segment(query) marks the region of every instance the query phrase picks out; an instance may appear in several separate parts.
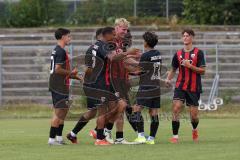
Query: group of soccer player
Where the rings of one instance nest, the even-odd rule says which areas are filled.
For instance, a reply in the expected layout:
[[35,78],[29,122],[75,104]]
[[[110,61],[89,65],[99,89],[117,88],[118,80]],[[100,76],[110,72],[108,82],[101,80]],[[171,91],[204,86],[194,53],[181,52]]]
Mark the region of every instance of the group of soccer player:
[[[53,115],[51,123],[48,145],[61,145],[65,144],[62,136],[62,132],[64,127],[64,120],[70,107],[69,96],[69,78],[80,80],[83,84],[83,89],[87,99],[87,105],[88,111],[81,115],[78,121],[72,130],[67,135],[67,139],[74,143],[78,143],[77,135],[91,119],[97,117],[96,122],[96,128],[90,131],[90,135],[96,140],[94,145],[129,144],[155,144],[155,138],[158,130],[159,122],[159,115],[161,92],[161,81],[164,81],[166,86],[171,87],[171,82],[178,68],[179,71],[174,91],[173,104],[172,129],[173,135],[169,142],[178,143],[178,132],[180,124],[179,120],[179,116],[182,107],[185,102],[189,106],[192,128],[192,138],[196,143],[198,140],[198,132],[197,127],[199,122],[198,115],[198,102],[202,91],[201,80],[201,75],[205,73],[205,60],[203,52],[197,48],[193,46],[194,31],[190,29],[185,29],[182,33],[184,48],[178,51],[174,56],[172,60],[172,68],[168,73],[167,78],[163,80],[161,77],[162,61],[161,53],[154,48],[158,42],[158,36],[153,32],[146,32],[142,35],[144,42],[144,52],[132,47],[132,37],[129,28],[130,23],[124,18],[115,19],[114,27],[107,27],[101,28],[96,31],[96,42],[89,47],[85,55],[85,64],[86,68],[83,75],[78,75],[78,68],[70,69],[68,54],[64,48],[69,44],[71,40],[70,31],[60,27],[55,33],[55,37],[58,42],[51,56],[51,64],[49,88],[52,95],[53,105]],[[129,93],[131,87],[128,75],[139,76],[139,87],[136,96],[136,100],[133,105],[130,104]],[[132,142],[128,142],[124,137],[124,113],[129,123],[137,134],[137,138]],[[141,112],[144,107],[148,108],[151,119],[150,133],[147,138],[144,132],[144,120]],[[116,137],[114,141],[112,135],[112,130],[115,123],[116,127]]]

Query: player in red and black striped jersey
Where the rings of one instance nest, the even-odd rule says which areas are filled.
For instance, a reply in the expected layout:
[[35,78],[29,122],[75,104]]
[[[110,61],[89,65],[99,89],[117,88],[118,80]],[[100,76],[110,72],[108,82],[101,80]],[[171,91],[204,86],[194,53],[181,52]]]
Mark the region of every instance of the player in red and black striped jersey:
[[204,53],[199,49],[193,46],[192,42],[195,35],[194,31],[190,29],[185,29],[182,33],[182,39],[184,44],[184,48],[178,51],[174,56],[172,60],[172,69],[169,73],[166,81],[167,85],[170,85],[172,79],[177,69],[180,70],[179,71],[175,87],[174,95],[173,100],[173,113],[172,124],[173,136],[171,139],[171,143],[178,143],[178,132],[180,124],[179,119],[179,114],[184,103],[186,102],[186,105],[190,107],[191,124],[193,128],[192,133],[192,137],[194,141],[198,141],[198,134],[197,127],[199,122],[198,113],[198,106],[199,106],[198,102],[200,98],[200,94],[202,93],[201,75],[205,74],[205,68],[206,64],[205,62]]
[[[106,79],[109,80],[107,84],[112,92],[112,93],[116,95],[117,101],[116,99],[117,104],[111,104],[109,105],[113,107],[112,108],[117,106],[119,111],[117,117],[119,117],[116,121],[116,137],[115,144],[131,144],[125,140],[123,136],[123,114],[125,110],[128,112],[130,107],[126,107],[129,106],[129,101],[128,92],[130,88],[128,72],[127,68],[125,66],[124,59],[129,55],[135,54],[138,50],[138,49],[133,48],[129,49],[128,50],[126,45],[130,45],[127,43],[129,42],[125,43],[126,36],[128,34],[129,22],[124,18],[120,18],[115,20],[115,25],[116,39],[114,43],[116,44],[115,54],[112,54],[113,58],[108,60]],[[106,139],[111,142],[113,142],[112,138],[111,137],[111,131],[114,123],[115,122],[110,120],[106,125],[105,133],[106,135]],[[128,118],[128,120],[130,120],[130,114],[127,114]],[[129,121],[131,125],[135,125],[130,121]]]

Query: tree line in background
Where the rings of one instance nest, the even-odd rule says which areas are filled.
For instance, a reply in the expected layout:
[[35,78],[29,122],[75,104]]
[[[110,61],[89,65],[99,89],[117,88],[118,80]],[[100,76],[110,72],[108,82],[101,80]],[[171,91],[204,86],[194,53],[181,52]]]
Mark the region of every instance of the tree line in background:
[[[134,4],[134,0],[120,0],[116,1],[108,0],[88,0],[79,2],[73,12],[73,7],[67,3],[59,0],[21,0],[17,3],[11,3],[6,0],[0,8],[0,26],[7,27],[34,27],[54,25],[95,25],[112,24],[115,18],[120,17],[126,17],[133,23],[138,25],[149,24],[168,24],[169,22],[166,18],[166,0],[137,0],[137,10],[134,12]],[[177,23],[184,24],[198,24],[221,25],[240,25],[240,1],[238,0],[169,0],[169,6],[170,22],[171,20],[171,16],[177,17]],[[137,17],[133,16],[135,12]]]

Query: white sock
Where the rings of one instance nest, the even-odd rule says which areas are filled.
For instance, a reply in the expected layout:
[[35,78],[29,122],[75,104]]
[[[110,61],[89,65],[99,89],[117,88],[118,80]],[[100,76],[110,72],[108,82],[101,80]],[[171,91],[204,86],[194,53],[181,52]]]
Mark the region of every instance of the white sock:
[[77,135],[71,131],[70,133],[72,137],[76,137]]
[[141,138],[145,137],[144,132],[140,132],[142,133],[138,133],[138,138]]
[[110,133],[111,133],[111,130],[109,130],[106,128],[104,128],[104,131]]
[[56,136],[56,140],[60,142],[61,141],[63,141],[63,137],[61,136]]
[[124,138],[118,138],[115,140],[120,141],[124,140]]
[[55,140],[54,138],[49,138],[48,143],[52,143],[56,141]]
[[173,135],[173,139],[174,138],[178,139],[180,137],[177,135]]
[[154,140],[155,138],[151,136],[150,137],[149,135],[148,140]]

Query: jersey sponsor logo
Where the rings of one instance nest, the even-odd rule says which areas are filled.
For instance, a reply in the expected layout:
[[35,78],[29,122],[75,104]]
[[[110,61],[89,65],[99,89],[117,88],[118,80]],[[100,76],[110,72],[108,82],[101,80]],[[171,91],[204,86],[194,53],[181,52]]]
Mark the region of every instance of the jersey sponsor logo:
[[157,60],[161,60],[163,58],[160,56],[153,56],[152,58],[151,56],[151,61]]

